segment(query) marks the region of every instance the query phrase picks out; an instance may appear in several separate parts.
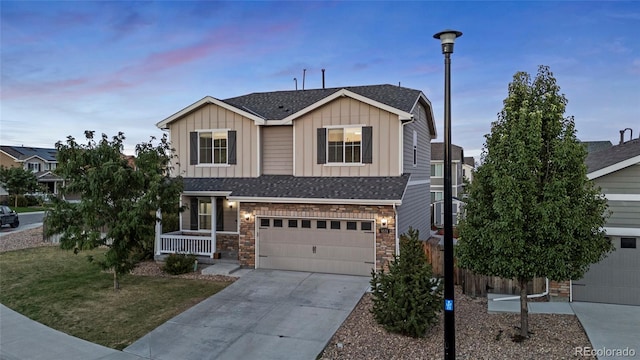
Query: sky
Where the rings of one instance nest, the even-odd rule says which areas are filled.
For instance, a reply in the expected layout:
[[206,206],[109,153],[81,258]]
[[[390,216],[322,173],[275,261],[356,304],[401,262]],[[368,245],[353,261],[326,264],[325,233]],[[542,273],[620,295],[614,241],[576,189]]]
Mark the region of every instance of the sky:
[[125,153],[133,154],[135,145],[163,134],[154,124],[208,95],[221,100],[250,93],[295,89],[294,77],[301,90],[304,71],[305,89],[322,87],[321,69],[325,69],[326,87],[390,84],[421,90],[433,104],[439,142],[444,140],[444,58],[434,34],[446,28],[462,31],[452,55],[452,142],[463,147],[466,155],[479,157],[492,122],[496,121],[514,74],[523,70],[534,76],[540,64],[549,66],[568,101],[566,115],[574,115],[579,140],[608,140],[617,145],[621,128],[633,128],[635,139],[640,132],[640,1],[445,1],[384,2],[380,1],[296,2],[243,1],[227,2],[201,1],[0,1],[0,144],[51,148],[71,135],[83,143],[85,129],[113,136],[122,131],[126,136]]

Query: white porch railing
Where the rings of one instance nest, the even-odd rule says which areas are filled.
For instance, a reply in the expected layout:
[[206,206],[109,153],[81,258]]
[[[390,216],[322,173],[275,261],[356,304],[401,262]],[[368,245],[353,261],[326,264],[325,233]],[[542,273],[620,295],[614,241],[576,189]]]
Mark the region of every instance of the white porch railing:
[[212,238],[209,236],[196,236],[184,235],[179,231],[175,232],[160,234],[160,253],[164,254],[171,253],[187,253],[197,255],[202,255],[211,257],[213,256],[212,247]]

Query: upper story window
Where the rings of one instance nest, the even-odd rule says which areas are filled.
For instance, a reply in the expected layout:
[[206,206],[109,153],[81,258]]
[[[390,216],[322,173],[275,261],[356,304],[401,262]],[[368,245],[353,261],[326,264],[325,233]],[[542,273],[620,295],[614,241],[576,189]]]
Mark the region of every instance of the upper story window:
[[30,162],[28,163],[27,164],[27,169],[35,173],[41,171],[41,164],[36,162]]
[[361,164],[372,163],[372,127],[364,126],[348,126],[344,127],[317,128],[317,164]]
[[445,164],[431,164],[431,176],[434,177],[443,177],[443,165]]
[[190,133],[190,165],[196,165],[200,164],[207,165],[221,165],[236,164],[236,131],[232,130],[201,130]]

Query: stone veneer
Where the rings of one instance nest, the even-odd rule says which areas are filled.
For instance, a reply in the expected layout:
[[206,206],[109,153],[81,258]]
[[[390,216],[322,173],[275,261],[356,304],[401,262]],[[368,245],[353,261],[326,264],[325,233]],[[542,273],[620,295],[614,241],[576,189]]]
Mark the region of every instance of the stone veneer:
[[[393,260],[395,252],[395,214],[392,206],[361,205],[302,204],[278,203],[240,203],[240,219],[239,260],[242,267],[254,268],[256,252],[255,241],[255,223],[256,217],[264,216],[290,218],[350,219],[375,220],[376,230],[376,269],[387,267],[389,262]],[[379,219],[385,217],[388,221],[388,233],[379,232],[380,224]],[[244,217],[247,213],[251,215],[248,220]]]

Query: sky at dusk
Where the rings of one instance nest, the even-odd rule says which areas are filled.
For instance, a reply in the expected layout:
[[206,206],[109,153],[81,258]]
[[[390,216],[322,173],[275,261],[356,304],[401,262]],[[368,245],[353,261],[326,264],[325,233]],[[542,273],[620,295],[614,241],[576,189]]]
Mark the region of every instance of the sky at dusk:
[[535,75],[538,65],[548,65],[569,101],[566,115],[574,115],[580,140],[609,140],[617,144],[620,129],[631,127],[636,138],[640,132],[640,1],[610,1],[434,2],[323,2],[103,1],[4,1],[0,1],[0,51],[1,71],[0,144],[49,147],[70,135],[84,141],[84,129],[113,136],[122,130],[127,138],[125,152],[132,155],[135,144],[163,134],[154,124],[206,96],[224,99],[249,93],[295,89],[294,76],[301,90],[303,72],[306,68],[305,89],[322,87],[321,69],[326,69],[326,87],[384,84],[398,84],[423,91],[434,107],[439,141],[443,141],[443,87],[444,67],[440,44],[432,35],[448,27],[465,33],[456,42],[452,62],[452,142],[465,148],[465,155],[478,156],[506,96],[508,85],[518,70]]

